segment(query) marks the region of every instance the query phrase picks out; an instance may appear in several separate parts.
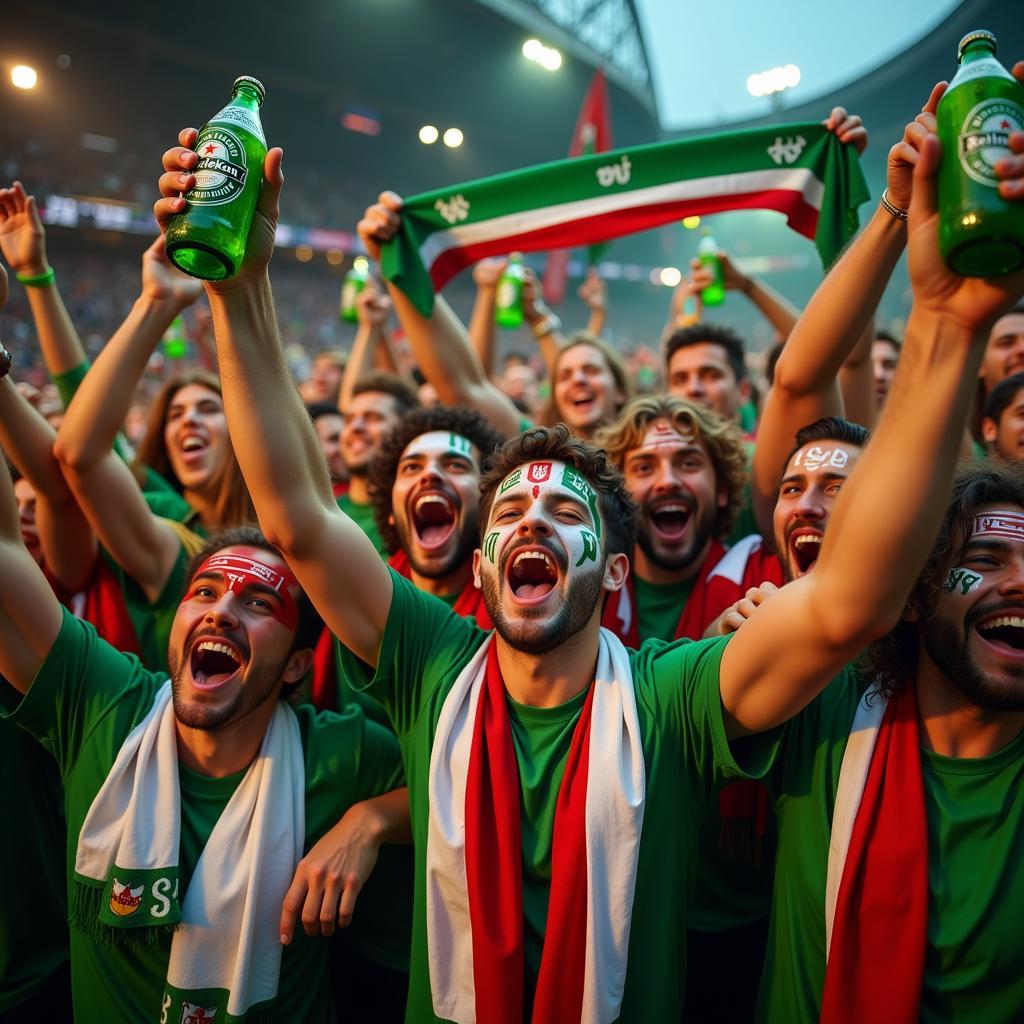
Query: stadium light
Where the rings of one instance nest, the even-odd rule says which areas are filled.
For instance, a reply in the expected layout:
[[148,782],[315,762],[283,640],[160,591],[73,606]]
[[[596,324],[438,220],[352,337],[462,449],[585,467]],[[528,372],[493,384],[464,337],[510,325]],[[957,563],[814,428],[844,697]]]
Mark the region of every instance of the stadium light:
[[667,287],[675,287],[682,281],[682,275],[680,269],[673,267],[666,267],[661,269],[659,276],[660,283]]
[[418,137],[420,142],[427,145],[435,143],[439,136],[439,131],[434,125],[425,125],[420,128]]
[[549,71],[556,71],[562,64],[563,59],[561,54],[558,50],[546,46],[537,39],[529,39],[523,44],[522,51],[524,57]]
[[687,229],[696,229],[700,224],[700,217],[697,215],[692,215],[683,218],[682,224]]
[[462,145],[464,138],[463,132],[457,128],[449,128],[444,132],[443,139],[444,144],[450,148],[456,148]]
[[24,90],[30,90],[36,87],[38,78],[37,73],[34,68],[24,65],[17,65],[12,68],[11,73],[11,82],[17,88]]
[[747,79],[747,89],[750,95],[757,97],[780,93],[799,84],[801,77],[800,69],[794,64],[787,65],[773,68],[763,72],[750,75]]
[[532,38],[523,43],[522,50],[523,56],[529,60],[537,62],[545,48],[539,40]]

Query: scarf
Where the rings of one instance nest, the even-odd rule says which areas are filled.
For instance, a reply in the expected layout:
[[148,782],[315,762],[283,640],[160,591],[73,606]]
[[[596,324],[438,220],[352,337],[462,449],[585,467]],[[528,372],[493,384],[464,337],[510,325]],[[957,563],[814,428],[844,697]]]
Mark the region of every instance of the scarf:
[[464,268],[485,257],[509,253],[586,246],[695,215],[739,209],[771,209],[784,213],[792,229],[813,240],[826,267],[858,229],[857,207],[869,197],[854,147],[844,145],[818,122],[800,122],[647,145],[570,158],[421,194],[404,201],[399,233],[381,249],[382,276],[398,286],[425,317],[432,313],[434,293]]
[[[520,787],[505,690],[492,633],[458,676],[442,707],[432,747],[428,779],[427,902],[428,956],[434,1014],[464,1024],[522,1024],[525,1004]],[[596,674],[574,732],[555,810],[550,895],[542,958],[533,1005],[532,1024],[609,1024],[618,1017],[625,981],[632,907],[645,796],[645,767],[630,666],[626,650],[614,635],[602,629]]]
[[277,996],[281,949],[279,934],[280,907],[304,848],[304,760],[297,718],[288,706],[278,703],[259,752],[221,814],[198,861],[183,901],[179,903],[178,867],[181,815],[175,721],[169,680],[157,691],[152,708],[125,739],[114,765],[90,807],[79,836],[75,863],[72,922],[97,942],[153,943],[172,931],[163,1008],[167,1019],[182,1020],[186,1009],[239,1021]]
[[927,936],[928,880],[928,838],[921,767],[919,730],[915,688],[910,682],[891,700],[867,692],[858,706],[842,761],[833,814],[827,871],[825,913],[826,965],[821,1024],[840,1024],[847,1021],[870,1021],[882,1024],[916,1024],[919,1018]]
[[90,623],[96,628],[98,635],[117,650],[137,655],[141,653],[137,635],[125,602],[121,584],[102,557],[97,557],[91,574],[84,588],[74,594],[62,586],[44,567],[44,571],[56,596],[72,613],[75,617]]

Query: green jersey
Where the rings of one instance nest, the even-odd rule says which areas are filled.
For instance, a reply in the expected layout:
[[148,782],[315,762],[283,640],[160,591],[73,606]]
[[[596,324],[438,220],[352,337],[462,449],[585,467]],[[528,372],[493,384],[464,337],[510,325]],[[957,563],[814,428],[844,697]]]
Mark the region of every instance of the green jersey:
[[363,504],[353,501],[347,493],[336,499],[338,507],[347,514],[371,541],[380,556],[385,560],[388,556],[388,550],[378,529],[375,521],[372,503]]
[[655,584],[643,580],[634,573],[633,582],[636,606],[638,633],[641,642],[651,639],[670,640],[675,637],[680,618],[693,587],[693,579],[671,584]]
[[[24,697],[0,681],[0,711],[34,735],[55,758],[63,781],[67,824],[66,877],[70,897],[77,841],[84,819],[129,733],[149,711],[165,676],[145,670],[136,658],[116,651],[98,638],[93,628],[65,612],[62,629],[31,688]],[[402,785],[401,763],[395,738],[354,709],[346,715],[317,714],[310,707],[296,709],[305,757],[305,850],[335,824],[351,804]],[[159,1020],[170,949],[169,937],[129,949],[121,944],[99,945],[74,926],[71,930],[72,984],[77,1020],[130,1024]],[[283,953],[278,994],[269,1018],[280,1022],[332,1020],[325,976],[327,943],[306,937],[301,928]],[[183,897],[199,857],[219,817],[245,772],[222,778],[208,778],[179,765],[181,803],[180,870]]]
[[[929,844],[928,933],[920,1019],[928,1024],[956,1021],[1007,1024],[1024,1020],[1024,959],[1020,944],[1020,919],[1024,898],[1024,735],[1020,734],[1004,749],[986,758],[948,758],[921,748],[921,761]],[[864,689],[849,669],[787,726],[768,782],[776,798],[779,833],[772,919],[757,1020],[774,1022],[813,1021],[819,1017],[825,970],[825,891],[831,824],[840,769],[856,708]]]
[[[649,642],[629,655],[645,760],[646,794],[621,1021],[679,1020],[682,1003],[687,914],[694,883],[698,827],[717,789],[729,779],[747,777],[735,762],[725,733],[718,682],[721,656],[729,637],[707,641]],[[488,634],[392,571],[394,596],[369,692],[385,706],[398,736],[406,766],[416,858],[416,879],[408,1020],[434,1022],[427,957],[425,874],[428,821],[428,777],[431,749],[442,705],[459,674]],[[529,707],[507,700],[521,786],[524,932],[527,1004],[533,996],[543,945],[551,872],[552,829],[557,798],[572,737],[586,693],[554,708]],[[770,738],[754,737],[741,743],[752,776],[770,759]]]

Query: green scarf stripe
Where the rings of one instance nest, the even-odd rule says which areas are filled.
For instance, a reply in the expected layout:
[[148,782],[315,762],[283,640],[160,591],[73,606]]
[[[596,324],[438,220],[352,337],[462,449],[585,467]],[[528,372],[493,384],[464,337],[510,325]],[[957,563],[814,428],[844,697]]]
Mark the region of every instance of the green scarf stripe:
[[629,148],[571,158],[422,194],[405,201],[400,233],[382,248],[382,274],[402,289],[425,316],[432,312],[434,291],[469,262],[485,255],[507,253],[509,239],[525,251],[595,242],[677,219],[684,204],[687,214],[735,208],[773,208],[788,211],[796,229],[814,238],[824,263],[828,265],[858,228],[856,208],[867,199],[867,189],[854,148],[842,144],[818,122],[806,122]]

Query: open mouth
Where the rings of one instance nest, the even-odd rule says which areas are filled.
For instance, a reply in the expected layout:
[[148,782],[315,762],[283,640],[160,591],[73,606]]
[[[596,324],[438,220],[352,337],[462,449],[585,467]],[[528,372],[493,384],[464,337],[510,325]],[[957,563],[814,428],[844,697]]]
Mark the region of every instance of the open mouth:
[[790,538],[790,548],[792,559],[792,564],[796,566],[799,575],[804,575],[812,569],[820,553],[821,543],[823,535],[821,531],[811,530],[806,530],[793,533]]
[[447,497],[440,494],[430,493],[421,496],[415,501],[412,518],[415,531],[422,547],[428,550],[435,550],[442,547],[448,540],[454,531],[456,523],[456,507]]
[[691,508],[685,503],[676,501],[662,504],[652,508],[649,514],[649,519],[653,532],[662,540],[668,543],[678,542],[684,534],[691,515]]
[[997,648],[1008,648],[1017,653],[1024,653],[1024,617],[1008,614],[1002,614],[978,624],[976,630],[983,640]]
[[511,558],[507,574],[509,586],[515,599],[522,603],[532,603],[541,601],[553,590],[558,580],[558,568],[554,558],[548,552],[538,548],[522,549]]
[[207,638],[199,641],[193,645],[190,656],[190,668],[193,682],[199,689],[214,689],[227,683],[241,669],[242,657],[235,646],[219,639]]
[[191,434],[183,438],[180,445],[183,458],[186,464],[193,464],[202,459],[203,454],[209,446],[209,442],[198,435]]
[[579,392],[569,398],[569,404],[577,411],[583,413],[589,412],[596,406],[597,397],[593,392],[588,391],[584,392]]

